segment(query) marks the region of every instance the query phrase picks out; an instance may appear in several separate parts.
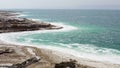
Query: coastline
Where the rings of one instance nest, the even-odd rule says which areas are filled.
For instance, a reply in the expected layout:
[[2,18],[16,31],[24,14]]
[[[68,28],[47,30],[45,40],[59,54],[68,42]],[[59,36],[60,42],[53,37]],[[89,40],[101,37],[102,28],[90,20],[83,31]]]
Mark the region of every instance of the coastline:
[[[77,63],[76,63],[78,67],[76,68],[119,68],[120,66],[120,64],[115,64],[108,62],[103,62],[92,60],[85,58],[77,57],[73,55],[63,52],[62,52],[58,50],[50,49],[48,48],[35,45],[24,45],[16,44],[4,43],[6,42],[2,43],[0,41],[0,44],[9,45],[10,46],[23,47],[30,48],[28,47],[33,48],[35,48],[37,50],[41,50],[37,52],[40,52],[42,54],[37,53],[35,53],[40,55],[40,58],[42,56],[46,61],[47,59],[48,64],[49,63],[53,65],[47,65],[49,66],[53,66],[51,67],[47,67],[50,68],[54,68],[54,65],[58,63],[65,62],[69,62],[71,58],[72,59],[77,61]],[[35,63],[32,64],[37,67],[38,66],[39,66],[38,62],[37,64]],[[31,66],[28,66],[28,68],[32,68],[34,66],[29,65]],[[44,66],[43,64],[42,66]],[[82,66],[84,67],[81,67]]]
[[[46,59],[51,61],[49,62],[56,64],[54,63],[59,63],[63,61],[69,61],[69,59],[73,59],[77,60],[78,63],[76,64],[81,65],[82,64],[84,66],[88,66],[88,68],[94,68],[92,67],[101,68],[116,68],[120,67],[120,65],[109,63],[101,62],[97,61],[93,61],[88,59],[79,58],[69,54],[63,53],[58,51],[45,48],[39,47],[40,46],[35,46],[31,45],[31,47],[35,47],[39,48],[43,55],[44,53],[44,56],[48,57],[50,57]],[[21,45],[11,44],[5,42],[5,41],[1,41],[5,43],[0,43],[0,44],[4,44],[7,45],[5,44],[10,45],[21,46]],[[22,46],[26,46],[27,45],[23,45]]]

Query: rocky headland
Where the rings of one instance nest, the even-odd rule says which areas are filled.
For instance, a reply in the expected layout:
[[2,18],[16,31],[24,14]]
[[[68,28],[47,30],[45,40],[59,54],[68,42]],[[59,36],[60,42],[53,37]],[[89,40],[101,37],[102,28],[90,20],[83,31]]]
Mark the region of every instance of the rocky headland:
[[0,33],[13,32],[27,31],[40,30],[45,30],[58,29],[62,29],[63,27],[50,24],[51,23],[39,22],[41,21],[37,22],[39,21],[34,21],[26,18],[16,17],[20,14],[15,13],[17,12],[7,11],[0,11]]

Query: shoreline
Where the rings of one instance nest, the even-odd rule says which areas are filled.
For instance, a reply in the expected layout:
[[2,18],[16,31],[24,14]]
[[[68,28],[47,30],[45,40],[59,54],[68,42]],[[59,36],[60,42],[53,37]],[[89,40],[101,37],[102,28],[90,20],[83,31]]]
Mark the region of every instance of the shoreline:
[[[50,61],[50,62],[54,64],[62,62],[66,62],[70,60],[70,59],[77,60],[77,63],[75,63],[79,66],[83,65],[81,66],[87,66],[87,68],[119,68],[120,66],[120,64],[114,64],[109,62],[97,61],[85,58],[79,57],[77,57],[73,55],[63,52],[62,52],[58,50],[53,50],[45,47],[34,45],[24,45],[16,44],[8,43],[5,42],[1,44],[12,45],[22,47],[33,47],[34,49],[34,47],[40,50],[43,56],[48,57],[46,59]],[[80,68],[82,67],[77,67]]]
[[[63,61],[69,61],[69,59],[73,59],[77,60],[78,63],[76,64],[81,64],[87,66],[88,66],[88,68],[94,67],[99,68],[116,68],[120,67],[120,65],[118,64],[107,63],[103,62],[95,61],[87,59],[81,58],[79,56],[79,58],[69,54],[60,52],[60,51],[53,50],[51,49],[43,48],[40,46],[36,46],[32,45],[29,47],[36,47],[40,49],[42,53],[43,54],[47,56],[48,58],[49,56],[49,61],[50,59],[52,63],[59,63]],[[8,43],[4,41],[3,40],[1,44],[1,41],[0,44],[9,45],[22,46],[18,44],[16,44]],[[23,46],[28,47],[26,45],[21,45]],[[60,30],[62,30],[61,28]],[[45,31],[46,33],[46,30]]]
[[[12,36],[17,36],[15,35],[20,36],[18,35],[22,36],[20,35],[25,35],[33,33],[41,33],[52,32],[56,32],[56,30],[39,30],[41,31],[37,30],[39,31],[33,31],[21,32],[7,33],[6,32],[6,36],[4,33],[2,38],[5,39],[2,41],[5,41],[7,43],[17,45],[30,46],[34,46],[39,48],[43,48],[55,51],[61,51],[62,54],[63,52],[63,51],[67,53],[65,54],[69,54],[72,55],[76,57],[87,59],[91,60],[92,61],[101,62],[105,63],[114,64],[120,65],[119,60],[118,61],[114,61],[120,58],[117,58],[119,56],[113,56],[115,55],[111,56],[107,55],[109,56],[103,56],[97,55],[99,56],[95,55],[90,55],[88,52],[88,55],[86,54],[81,53],[81,55],[77,52],[73,50],[65,48],[64,49],[57,47],[53,47],[45,45],[39,45],[41,44],[37,45],[32,44],[34,45],[30,44],[25,43],[27,44],[24,43],[22,44],[18,42],[13,42],[8,39],[7,38],[7,37]],[[62,30],[57,30],[57,32],[61,31]],[[90,57],[85,57],[85,56],[89,56]],[[15,38],[11,38],[11,40],[13,39]],[[117,59],[114,60],[115,57]],[[69,53],[70,50],[71,53]],[[63,29],[62,32],[64,31]],[[10,34],[12,35],[7,35]],[[113,59],[110,58],[112,57]],[[78,54],[80,55],[77,55]],[[92,59],[93,58],[95,59]]]

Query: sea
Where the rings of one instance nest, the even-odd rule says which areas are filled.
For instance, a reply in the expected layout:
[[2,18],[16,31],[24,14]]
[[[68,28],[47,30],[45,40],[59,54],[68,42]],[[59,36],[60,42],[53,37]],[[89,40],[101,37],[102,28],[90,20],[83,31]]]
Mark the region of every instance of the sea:
[[99,61],[109,62],[111,63],[120,64],[120,10],[99,10],[75,9],[76,10],[69,9],[15,9],[11,11],[15,11],[19,13],[20,14],[19,17],[22,17],[31,19],[37,21],[43,21],[45,22],[54,24],[58,26],[62,26],[63,28],[64,29],[54,30],[41,30],[24,32],[8,33],[2,34],[0,35],[0,39],[6,42],[11,43],[16,43],[28,45],[37,46],[54,50],[56,50],[79,57],[92,60]]

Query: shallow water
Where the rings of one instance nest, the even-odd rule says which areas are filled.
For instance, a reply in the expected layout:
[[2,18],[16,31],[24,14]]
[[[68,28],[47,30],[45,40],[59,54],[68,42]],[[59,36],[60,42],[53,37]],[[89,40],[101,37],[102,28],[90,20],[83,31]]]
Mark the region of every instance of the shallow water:
[[[95,60],[108,61],[115,63],[120,63],[120,29],[120,11],[118,10],[16,10],[19,11],[23,11],[21,17],[24,17],[40,21],[44,21],[64,26],[64,29],[60,30],[50,31],[40,31],[24,33],[11,34],[3,35],[1,36],[2,40],[3,38],[7,41],[15,42],[23,44],[28,44],[32,45],[45,46],[55,47],[63,49],[66,49],[74,51],[75,52],[71,52],[71,54],[76,53],[73,55],[78,55],[83,57],[86,58],[92,59],[94,58]],[[100,59],[97,58],[102,58]],[[15,9],[14,11],[16,11]],[[107,59],[108,58],[110,59]]]

